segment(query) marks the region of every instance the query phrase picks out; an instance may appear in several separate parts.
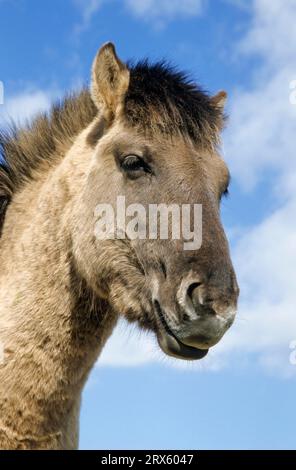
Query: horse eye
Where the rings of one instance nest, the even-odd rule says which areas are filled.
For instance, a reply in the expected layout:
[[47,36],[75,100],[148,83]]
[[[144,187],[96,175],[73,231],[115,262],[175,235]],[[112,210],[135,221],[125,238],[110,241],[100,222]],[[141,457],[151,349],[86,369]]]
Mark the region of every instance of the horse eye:
[[144,159],[136,155],[127,155],[123,160],[121,163],[121,167],[124,171],[129,172],[142,172],[151,173],[151,170],[149,166],[145,161]]

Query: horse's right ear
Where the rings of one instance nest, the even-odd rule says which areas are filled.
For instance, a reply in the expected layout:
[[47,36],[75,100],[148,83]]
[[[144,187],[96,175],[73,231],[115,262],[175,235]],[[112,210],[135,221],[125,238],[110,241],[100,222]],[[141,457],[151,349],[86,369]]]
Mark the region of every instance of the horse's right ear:
[[109,116],[115,116],[123,101],[124,97],[129,85],[129,71],[125,64],[123,64],[117,56],[114,45],[109,42],[104,45],[99,51],[93,63],[92,72],[91,94],[96,105],[101,109],[103,105],[104,112]]
[[223,90],[221,90],[215,95],[211,97],[211,101],[214,106],[222,111],[224,110],[225,104],[227,100],[227,92]]

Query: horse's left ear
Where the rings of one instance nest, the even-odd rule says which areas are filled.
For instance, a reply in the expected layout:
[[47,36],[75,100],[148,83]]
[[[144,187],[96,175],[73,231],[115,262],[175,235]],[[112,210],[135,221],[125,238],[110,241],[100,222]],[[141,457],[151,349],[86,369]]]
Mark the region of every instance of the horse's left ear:
[[99,51],[93,63],[92,72],[91,94],[96,105],[101,109],[103,104],[105,114],[113,116],[115,115],[122,102],[129,85],[129,71],[125,64],[118,58],[113,44],[109,42],[104,45]]
[[227,98],[227,92],[222,90],[223,91],[220,91],[215,95],[211,97],[211,101],[214,106],[219,109],[223,112],[224,108]]

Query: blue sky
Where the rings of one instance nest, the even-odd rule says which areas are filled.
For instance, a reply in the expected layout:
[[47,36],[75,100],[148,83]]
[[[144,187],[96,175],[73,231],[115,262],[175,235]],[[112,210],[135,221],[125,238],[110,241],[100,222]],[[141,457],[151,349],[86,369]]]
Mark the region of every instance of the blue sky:
[[139,333],[136,328],[120,324],[107,345],[87,384],[84,394],[81,421],[81,448],[268,448],[296,448],[295,423],[296,419],[295,390],[296,291],[295,286],[296,242],[296,176],[295,143],[296,108],[291,99],[292,81],[296,79],[295,53],[296,33],[296,2],[292,0],[110,0],[55,0],[44,2],[33,0],[0,0],[0,79],[4,85],[4,105],[0,105],[0,122],[11,116],[21,122],[39,110],[48,108],[53,100],[89,81],[91,62],[99,46],[108,40],[114,41],[120,58],[167,58],[187,71],[212,93],[224,88],[229,94],[227,110],[230,116],[229,125],[224,134],[223,152],[232,174],[230,197],[223,202],[222,213],[241,287],[241,297],[238,319],[234,327],[204,361],[190,365],[166,358],[160,353],[153,338]]

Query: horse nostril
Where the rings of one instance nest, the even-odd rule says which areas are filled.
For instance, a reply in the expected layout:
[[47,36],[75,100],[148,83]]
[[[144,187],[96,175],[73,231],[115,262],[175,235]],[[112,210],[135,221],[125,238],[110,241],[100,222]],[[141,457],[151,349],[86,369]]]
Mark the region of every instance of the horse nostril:
[[206,295],[206,293],[204,289],[203,288],[203,284],[198,282],[194,282],[188,287],[187,291],[187,295],[191,301],[193,306],[195,310],[198,310],[201,314],[201,311],[208,311],[206,312],[212,311],[212,307],[214,300],[214,299]]
[[199,307],[202,303],[200,288],[202,284],[203,283],[195,282],[191,284],[190,284],[187,290],[187,295],[190,299],[195,309]]

